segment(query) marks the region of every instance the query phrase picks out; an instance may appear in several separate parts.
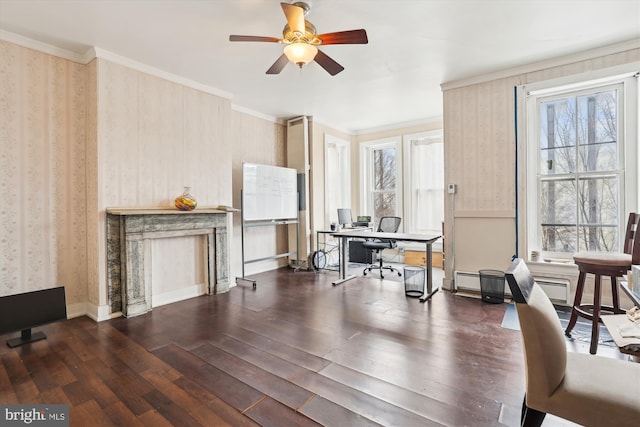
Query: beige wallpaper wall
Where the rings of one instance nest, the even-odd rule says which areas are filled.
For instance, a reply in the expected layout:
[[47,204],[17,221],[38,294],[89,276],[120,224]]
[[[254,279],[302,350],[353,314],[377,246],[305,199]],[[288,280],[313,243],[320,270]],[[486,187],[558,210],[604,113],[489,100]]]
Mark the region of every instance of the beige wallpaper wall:
[[[191,193],[201,206],[230,205],[232,200],[230,126],[231,109],[229,100],[208,94],[104,60],[98,60],[98,109],[97,114],[98,184],[95,194],[90,192],[90,197],[97,197],[97,211],[88,215],[98,215],[98,278],[98,304],[102,306],[107,303],[107,289],[104,275],[106,258],[103,254],[105,243],[104,211],[110,207],[172,206],[174,198],[181,194],[185,186],[191,187]],[[186,258],[176,262],[189,262]]]
[[[0,211],[0,296],[65,284],[70,315],[88,314],[97,319],[108,317],[105,269],[105,209],[114,206],[171,206],[173,199],[189,185],[200,206],[239,205],[239,184],[233,182],[240,174],[242,160],[284,165],[284,126],[232,110],[229,100],[161,79],[103,59],[96,59],[84,65],[0,41],[0,193],[4,202]],[[239,254],[239,217],[233,232],[234,253]]]
[[[514,87],[518,85],[552,79],[625,64],[640,60],[640,48],[622,52],[540,69],[536,71],[476,84],[443,84],[444,96],[445,182],[458,184],[458,192],[454,199],[447,198],[445,208],[445,250],[448,259],[456,263],[446,263],[446,278],[445,285],[449,285],[453,269],[464,271],[476,271],[481,268],[492,268],[503,269],[508,266],[512,255],[516,253],[515,206],[515,138]],[[455,230],[455,255],[452,250],[452,236]],[[526,197],[522,193],[524,189],[520,188],[520,197]]]
[[0,195],[3,202],[0,211],[0,295],[5,295],[65,285],[68,305],[87,301],[86,210],[85,148],[86,130],[85,123],[87,74],[84,66],[5,42],[0,42]]

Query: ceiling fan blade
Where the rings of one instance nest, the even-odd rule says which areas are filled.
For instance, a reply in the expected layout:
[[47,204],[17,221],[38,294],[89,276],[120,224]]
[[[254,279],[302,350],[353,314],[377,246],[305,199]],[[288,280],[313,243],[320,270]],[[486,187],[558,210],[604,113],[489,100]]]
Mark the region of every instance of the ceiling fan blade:
[[274,37],[258,36],[236,35],[229,35],[229,41],[252,42],[280,42],[282,39]]
[[314,59],[315,63],[316,62],[323,68],[331,75],[333,76],[339,73],[344,70],[344,67],[342,66],[334,60],[320,50],[319,49]]
[[337,32],[323,34],[316,36],[322,41],[321,45],[340,44],[368,44],[367,32],[363,29],[356,29],[358,30],[353,30]]
[[279,74],[289,61],[286,55],[282,54],[276,61],[266,72],[266,74]]
[[287,19],[290,30],[294,32],[298,32],[301,34],[305,34],[304,8],[286,3],[281,3],[281,6]]

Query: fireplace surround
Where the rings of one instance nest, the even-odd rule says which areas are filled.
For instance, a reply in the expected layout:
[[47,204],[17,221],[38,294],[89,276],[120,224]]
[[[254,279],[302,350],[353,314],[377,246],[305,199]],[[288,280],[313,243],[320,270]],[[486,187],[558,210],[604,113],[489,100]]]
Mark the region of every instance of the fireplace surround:
[[152,280],[150,269],[152,252],[150,248],[152,239],[183,237],[188,236],[206,236],[206,245],[205,282],[207,294],[223,293],[229,291],[230,249],[230,240],[228,231],[231,226],[231,213],[214,209],[204,208],[188,212],[163,208],[110,208],[106,210],[107,269],[108,297],[111,313],[121,311],[124,316],[131,317],[146,313],[152,309]]

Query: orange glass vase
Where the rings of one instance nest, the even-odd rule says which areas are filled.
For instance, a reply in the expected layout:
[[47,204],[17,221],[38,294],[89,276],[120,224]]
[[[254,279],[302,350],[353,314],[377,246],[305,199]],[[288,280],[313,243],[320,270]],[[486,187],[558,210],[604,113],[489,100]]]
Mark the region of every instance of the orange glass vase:
[[184,191],[182,195],[176,198],[174,202],[175,206],[180,210],[185,211],[190,211],[196,208],[197,204],[196,200],[190,193],[190,187],[184,187]]

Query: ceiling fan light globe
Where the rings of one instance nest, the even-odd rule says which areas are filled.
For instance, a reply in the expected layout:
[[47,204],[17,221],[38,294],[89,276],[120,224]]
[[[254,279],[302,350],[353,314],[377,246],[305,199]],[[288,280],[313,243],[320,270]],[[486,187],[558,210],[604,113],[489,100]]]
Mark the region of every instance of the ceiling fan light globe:
[[312,61],[315,57],[318,51],[316,47],[310,44],[302,42],[292,43],[288,45],[284,48],[284,53],[289,60],[300,67]]

